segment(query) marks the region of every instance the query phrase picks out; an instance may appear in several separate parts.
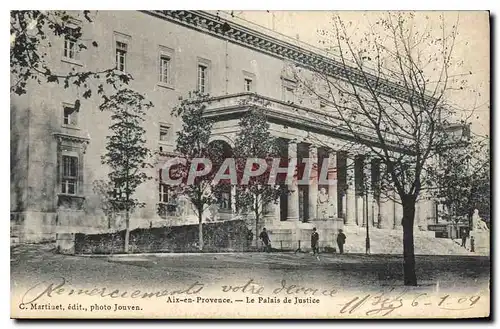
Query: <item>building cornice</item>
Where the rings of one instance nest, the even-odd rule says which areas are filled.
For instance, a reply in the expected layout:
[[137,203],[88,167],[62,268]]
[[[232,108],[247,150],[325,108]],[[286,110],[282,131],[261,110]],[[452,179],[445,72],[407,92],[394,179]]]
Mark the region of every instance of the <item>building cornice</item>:
[[[371,73],[354,68],[314,51],[290,43],[213,14],[202,11],[179,11],[157,10],[155,11],[142,11],[148,14],[177,23],[184,26],[218,37],[243,46],[286,60],[294,62],[306,68],[348,81],[364,88],[367,80],[373,85],[377,85],[380,92],[387,96],[406,102],[415,97],[414,92],[394,82],[387,80],[383,80]],[[426,96],[424,101],[431,103],[432,97]]]
[[385,141],[385,146],[381,145],[379,140],[371,133],[373,129],[359,123],[352,123],[358,131],[355,137],[351,133],[338,117],[291,103],[288,103],[257,94],[245,92],[236,94],[213,97],[205,100],[207,106],[206,107],[204,116],[215,121],[224,120],[228,117],[232,117],[242,115],[248,111],[254,106],[264,106],[266,115],[269,120],[284,123],[288,126],[295,126],[310,131],[352,142],[360,142],[366,145],[370,145],[381,148],[386,147],[390,150],[402,153],[412,154],[413,151],[400,145],[405,139],[404,136],[390,134]]

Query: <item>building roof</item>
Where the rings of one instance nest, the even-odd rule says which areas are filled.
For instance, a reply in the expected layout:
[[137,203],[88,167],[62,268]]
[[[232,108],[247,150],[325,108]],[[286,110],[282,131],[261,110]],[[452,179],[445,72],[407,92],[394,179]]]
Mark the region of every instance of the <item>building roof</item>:
[[[142,11],[146,13],[199,31],[270,55],[281,59],[295,62],[311,70],[327,73],[328,75],[349,81],[363,87],[367,79],[377,83],[380,92],[393,98],[406,102],[415,95],[397,82],[386,80],[380,81],[380,78],[369,72],[345,65],[317,48],[304,43],[292,42],[277,33],[273,35],[263,28],[256,30],[256,25],[251,27],[222,16],[204,11],[190,11],[180,10],[176,11],[159,10],[155,11]],[[428,95],[424,101],[429,102],[434,99]]]

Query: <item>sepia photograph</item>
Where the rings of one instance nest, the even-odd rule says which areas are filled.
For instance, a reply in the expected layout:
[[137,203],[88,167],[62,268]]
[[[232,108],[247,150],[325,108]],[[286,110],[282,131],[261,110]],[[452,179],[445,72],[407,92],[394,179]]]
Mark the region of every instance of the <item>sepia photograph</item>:
[[17,319],[489,319],[491,315],[491,231],[490,11],[469,11],[105,10],[10,10],[10,318]]

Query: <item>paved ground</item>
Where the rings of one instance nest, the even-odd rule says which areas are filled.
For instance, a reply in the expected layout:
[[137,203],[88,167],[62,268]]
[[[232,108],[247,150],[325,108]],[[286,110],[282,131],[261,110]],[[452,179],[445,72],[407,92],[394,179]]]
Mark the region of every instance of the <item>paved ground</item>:
[[[191,282],[198,280],[209,284],[222,281],[233,282],[243,282],[249,279],[259,282],[269,282],[278,283],[285,279],[291,281],[309,282],[332,285],[346,289],[355,289],[393,285],[402,286],[402,257],[396,255],[322,254],[319,261],[310,254],[276,253],[191,254],[167,254],[159,256],[132,256],[98,257],[70,256],[55,254],[51,243],[41,245],[20,245],[11,248],[11,274],[12,288],[57,277],[64,277],[69,283],[85,286],[100,284],[110,286],[117,285],[153,287],[166,284]],[[422,286],[433,286],[437,284],[443,289],[473,288],[487,285],[489,278],[490,261],[488,257],[478,256],[416,256],[417,275]]]

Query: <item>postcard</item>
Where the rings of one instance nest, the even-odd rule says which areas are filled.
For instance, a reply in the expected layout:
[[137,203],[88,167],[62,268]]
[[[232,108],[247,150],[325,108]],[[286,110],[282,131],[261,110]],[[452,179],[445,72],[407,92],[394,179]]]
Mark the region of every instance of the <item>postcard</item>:
[[490,318],[490,230],[491,226],[490,147],[490,17],[487,11],[222,11],[172,10],[100,11],[27,10],[10,12],[11,117],[11,317],[17,319],[69,318],[74,319],[385,319]]

